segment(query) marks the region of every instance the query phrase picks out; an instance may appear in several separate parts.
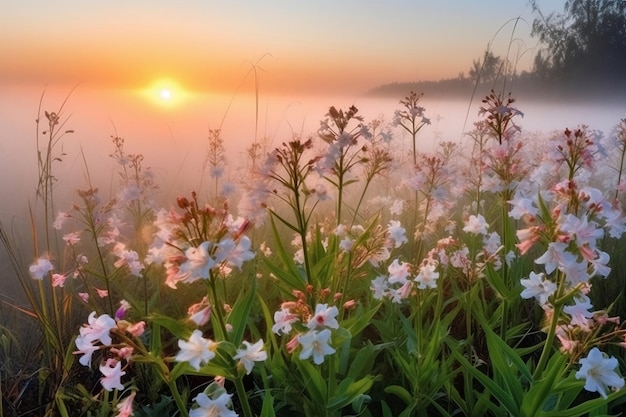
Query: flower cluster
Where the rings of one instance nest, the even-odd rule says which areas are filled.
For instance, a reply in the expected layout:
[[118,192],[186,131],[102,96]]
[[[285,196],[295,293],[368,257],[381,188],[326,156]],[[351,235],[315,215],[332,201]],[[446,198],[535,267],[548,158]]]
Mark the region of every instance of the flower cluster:
[[339,312],[338,307],[317,303],[313,312],[305,301],[303,293],[295,293],[298,297],[296,301],[284,302],[279,310],[274,313],[274,324],[271,330],[278,335],[290,335],[295,329],[296,333],[287,344],[287,348],[291,353],[300,347],[299,359],[304,360],[312,357],[315,365],[323,364],[325,356],[334,354],[336,351],[331,345],[332,330],[340,328],[337,319]]

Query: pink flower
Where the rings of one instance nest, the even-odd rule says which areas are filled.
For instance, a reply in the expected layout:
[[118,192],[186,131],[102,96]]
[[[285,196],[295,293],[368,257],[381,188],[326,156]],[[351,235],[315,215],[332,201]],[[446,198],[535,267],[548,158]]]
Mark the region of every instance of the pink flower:
[[298,315],[294,314],[287,308],[282,308],[282,309],[274,313],[274,321],[275,323],[272,327],[272,331],[276,334],[280,335],[281,333],[286,334],[292,331],[292,324],[298,321]]
[[388,267],[389,276],[388,280],[391,284],[396,283],[405,284],[410,273],[410,264],[403,262],[399,262],[398,259],[394,259],[394,260]]
[[72,246],[76,244],[80,241],[80,233],[78,232],[72,232],[67,234],[66,233],[63,237],[64,242],[65,241],[67,246]]
[[146,325],[144,321],[139,321],[138,323],[130,324],[126,329],[128,333],[135,337],[138,337],[142,335],[145,331],[145,329]]
[[66,279],[67,278],[65,275],[61,274],[53,274],[52,277],[52,286],[55,287],[63,287]]
[[211,314],[211,305],[206,296],[204,296],[201,302],[191,305],[188,309],[188,315],[190,320],[194,322],[198,326],[202,326],[207,323],[210,318]]
[[95,288],[97,295],[101,298],[106,298],[108,296],[108,292],[107,290]]
[[572,306],[566,306],[562,309],[565,313],[571,316],[570,325],[579,326],[585,329],[588,328],[589,320],[593,315],[589,310],[593,307],[590,300],[587,296],[583,296],[575,299],[575,304]]
[[102,387],[108,391],[112,391],[114,388],[119,390],[123,390],[124,388],[120,381],[121,377],[127,373],[121,370],[121,362],[114,359],[108,359],[105,363],[99,367],[100,371],[104,376],[100,380]]
[[118,403],[116,407],[119,413],[114,416],[116,417],[131,417],[133,413],[133,402],[137,391],[133,391],[130,395]]

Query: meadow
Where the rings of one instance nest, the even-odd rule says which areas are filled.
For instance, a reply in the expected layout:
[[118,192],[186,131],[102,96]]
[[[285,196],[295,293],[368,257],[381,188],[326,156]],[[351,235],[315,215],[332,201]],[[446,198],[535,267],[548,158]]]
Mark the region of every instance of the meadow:
[[413,92],[400,99],[395,114],[366,120],[356,107],[328,109],[317,132],[282,138],[279,147],[260,139],[246,146],[244,172],[235,179],[227,176],[225,144],[220,129],[211,130],[207,138],[201,189],[184,189],[166,202],[159,193],[159,178],[131,141],[113,134],[108,157],[116,164],[114,187],[88,178],[79,184],[71,200],[59,197],[55,170],[64,163],[63,142],[73,132],[62,104],[54,111],[41,108],[37,117],[37,192],[28,205],[30,249],[23,249],[24,237],[3,222],[0,232],[12,278],[23,292],[18,302],[4,297],[0,312],[0,414],[22,416],[364,416],[601,416],[623,410],[626,330],[620,318],[625,312],[626,267],[622,255],[626,216],[621,208],[625,193],[626,118],[605,134],[591,126],[554,126],[555,131],[541,135],[525,132],[517,125],[525,107],[509,94],[490,91],[461,141],[424,145],[422,136],[433,125],[421,95]]

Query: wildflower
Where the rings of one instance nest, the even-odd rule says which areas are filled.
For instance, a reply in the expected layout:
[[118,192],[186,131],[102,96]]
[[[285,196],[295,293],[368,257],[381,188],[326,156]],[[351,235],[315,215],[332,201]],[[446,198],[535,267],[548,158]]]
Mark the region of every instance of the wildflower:
[[404,210],[404,201],[400,199],[395,199],[389,208],[390,214],[395,215],[401,215]]
[[298,335],[298,343],[302,346],[302,350],[299,355],[300,360],[308,359],[309,357],[313,356],[313,361],[317,366],[324,362],[324,356],[332,354],[336,352],[329,344],[329,340],[332,332],[328,329],[324,329],[320,331],[316,330],[311,330],[304,334]]
[[606,357],[598,348],[594,347],[585,358],[580,359],[581,369],[574,375],[578,379],[586,379],[584,388],[591,392],[597,391],[603,398],[607,399],[607,387],[613,387],[620,390],[624,385],[624,380],[614,371],[618,366],[618,362],[616,358],[612,357]]
[[419,273],[414,280],[414,281],[418,283],[418,289],[434,288],[438,287],[437,286],[436,281],[439,277],[439,272],[435,271],[437,265],[429,263],[420,268],[420,272]]
[[315,314],[311,318],[307,324],[307,327],[311,330],[315,328],[326,327],[334,328],[335,329],[339,327],[336,317],[338,314],[338,310],[336,306],[328,307],[328,304],[316,304]]
[[509,216],[517,220],[524,216],[529,216],[533,218],[538,214],[538,208],[534,207],[532,199],[521,197],[517,197],[512,200],[510,200],[507,202],[513,206],[509,213]]
[[240,363],[245,369],[248,376],[252,371],[255,362],[265,361],[267,358],[267,353],[262,350],[264,346],[263,340],[261,339],[254,344],[250,344],[248,341],[243,341],[245,348],[237,350],[237,354],[232,359],[239,359]]
[[78,350],[73,352],[73,354],[83,354],[79,360],[79,361],[83,366],[90,367],[92,360],[92,353],[99,349],[99,347],[94,345],[93,340],[89,337],[80,335],[75,339],[75,344]]
[[135,337],[139,337],[140,336],[145,332],[145,328],[146,324],[144,321],[140,321],[136,323],[132,323],[127,327],[126,331],[130,334]]
[[61,274],[53,274],[52,277],[52,286],[55,287],[63,287],[66,279],[67,278],[65,275]]
[[55,220],[53,223],[53,228],[57,230],[60,230],[67,219],[71,218],[71,217],[68,213],[59,211]]
[[120,302],[120,306],[116,311],[115,315],[115,319],[120,320],[124,318],[127,311],[130,310],[131,306],[126,300],[121,300]]
[[534,298],[538,301],[541,306],[543,306],[548,302],[548,298],[554,294],[557,289],[557,285],[551,281],[545,279],[546,277],[544,273],[537,274],[531,271],[528,278],[520,280],[521,284],[525,287],[520,296],[525,299]]
[[41,280],[52,270],[55,269],[50,260],[44,257],[39,257],[29,268],[31,275],[34,279]]
[[211,305],[206,296],[204,296],[201,302],[194,304],[189,307],[187,312],[190,320],[194,322],[197,326],[201,326],[207,323],[210,318],[211,314]]
[[108,295],[108,290],[95,288],[97,295],[101,298],[106,298]]
[[116,409],[117,407],[118,413],[114,417],[131,417],[133,413],[133,402],[137,391],[132,391],[132,393],[117,404]]
[[546,252],[538,258],[534,260],[536,264],[543,264],[547,274],[551,274],[558,266],[563,265],[573,260],[566,255],[565,249],[567,248],[568,244],[563,242],[551,242],[548,246],[548,248]]
[[179,273],[185,282],[189,283],[201,279],[208,279],[210,271],[215,265],[215,260],[210,256],[209,251],[212,242],[205,241],[197,247],[190,247],[185,252],[186,261],[180,265]]
[[405,228],[401,227],[400,221],[395,220],[391,220],[388,226],[388,230],[390,237],[395,243],[395,248],[400,247],[403,243],[407,243],[409,241],[405,235],[406,231]]
[[200,393],[193,399],[199,406],[189,411],[189,417],[238,417],[237,413],[228,408],[232,404],[230,395],[224,392],[213,400],[204,393]]
[[275,323],[272,327],[272,331],[276,334],[280,335],[281,333],[286,334],[292,331],[292,323],[298,321],[298,315],[294,314],[287,308],[282,309],[274,313],[274,321]]
[[484,217],[480,214],[476,215],[470,215],[463,229],[463,231],[470,233],[486,235],[487,233],[488,225]]
[[99,367],[100,371],[104,376],[100,380],[102,387],[108,391],[112,391],[114,388],[119,390],[123,390],[124,388],[120,381],[121,376],[125,375],[127,373],[121,370],[121,362],[114,359],[108,359],[104,364]]
[[80,233],[78,232],[72,232],[65,234],[62,238],[66,243],[66,245],[71,246],[76,245],[80,240]]
[[80,336],[85,338],[91,341],[100,340],[101,343],[105,345],[110,345],[112,341],[110,334],[110,330],[116,326],[116,322],[107,314],[103,314],[97,318],[94,310],[88,317],[88,324],[84,325],[80,330]]
[[388,294],[389,288],[386,277],[384,276],[379,276],[372,280],[370,287],[373,293],[373,297],[378,300],[380,300]]
[[398,283],[402,284],[406,283],[408,277],[410,273],[410,264],[403,262],[399,263],[398,259],[394,259],[394,260],[388,267],[389,277],[388,279],[389,283]]
[[563,311],[571,316],[571,321],[569,322],[573,325],[580,326],[587,329],[589,320],[593,315],[589,310],[593,307],[590,301],[589,297],[585,296],[575,298],[575,304],[572,306],[564,306]]
[[251,242],[249,238],[243,235],[236,244],[232,239],[228,239],[221,241],[218,245],[219,250],[216,256],[215,262],[219,263],[225,260],[231,265],[235,266],[239,269],[241,269],[244,262],[253,259],[255,256],[254,252],[250,251]]
[[175,359],[177,362],[187,361],[194,369],[199,370],[202,363],[208,363],[211,359],[215,357],[215,351],[216,343],[209,339],[203,339],[201,330],[194,330],[191,335],[188,341],[179,340],[178,343],[180,350]]

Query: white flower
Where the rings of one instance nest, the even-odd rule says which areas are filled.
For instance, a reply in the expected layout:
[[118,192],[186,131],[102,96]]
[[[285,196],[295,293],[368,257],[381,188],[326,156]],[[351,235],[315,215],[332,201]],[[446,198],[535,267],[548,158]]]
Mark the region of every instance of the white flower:
[[[120,381],[121,376],[125,375],[127,373],[121,370],[121,362],[117,361],[118,360],[108,359],[104,365],[100,365],[99,370],[104,375],[100,380],[102,387],[108,391],[112,391],[114,388],[119,390],[123,390],[124,388]],[[114,363],[113,367],[111,365]]]
[[563,308],[563,312],[571,316],[570,325],[580,326],[587,329],[589,320],[594,315],[589,311],[593,306],[588,296],[582,296],[574,299],[575,303],[573,306],[566,306]]
[[111,345],[112,341],[110,334],[111,329],[117,326],[116,321],[107,314],[96,317],[96,313],[94,310],[88,317],[88,324],[84,325],[80,330],[80,337],[91,342],[98,340],[105,345]]
[[199,393],[193,400],[200,406],[189,411],[189,417],[238,417],[237,413],[228,408],[231,403],[231,396],[224,392],[215,399],[214,400],[210,398],[204,393]]
[[328,304],[317,304],[316,307],[315,314],[311,318],[307,324],[307,327],[312,330],[313,329],[323,327],[329,327],[335,329],[339,327],[336,317],[338,314],[338,310],[336,306],[328,307]]
[[487,231],[488,225],[484,217],[480,214],[476,215],[478,216],[470,215],[463,229],[463,231],[471,233],[478,234],[486,235]]
[[545,274],[541,273],[537,274],[530,271],[529,278],[520,280],[521,284],[525,287],[520,296],[525,299],[534,298],[543,306],[547,303],[549,297],[554,294],[557,289],[557,285],[549,280],[545,280]]
[[418,283],[418,288],[421,289],[432,288],[436,288],[437,286],[436,280],[439,278],[439,272],[434,271],[438,265],[432,264],[427,264],[420,268],[420,272],[414,280],[414,281]]
[[612,357],[606,357],[599,349],[594,347],[585,358],[580,359],[581,369],[574,375],[578,379],[586,379],[584,388],[591,392],[597,391],[603,398],[607,399],[607,388],[612,387],[620,389],[624,386],[624,380],[614,371],[618,366],[618,362],[616,358]]
[[255,362],[265,361],[267,358],[267,353],[262,350],[264,346],[263,340],[261,339],[254,344],[250,344],[248,341],[243,341],[245,348],[237,350],[237,354],[232,359],[239,359],[241,365],[243,365],[246,370],[246,374],[250,374],[253,368]]
[[179,273],[185,282],[189,283],[197,280],[198,279],[208,279],[210,270],[215,266],[215,260],[210,256],[209,251],[212,242],[205,241],[197,247],[191,247],[186,250],[185,255],[187,259],[184,263],[181,264]]
[[400,221],[395,220],[391,220],[388,226],[388,230],[390,237],[394,242],[395,249],[396,248],[400,247],[403,243],[407,243],[409,241],[405,235],[406,231],[401,225]]
[[188,362],[194,369],[199,370],[202,364],[207,363],[216,356],[214,350],[216,343],[209,339],[203,339],[201,330],[194,330],[191,335],[188,341],[179,340],[178,343],[180,350],[175,359],[176,361],[180,362],[184,361]]
[[31,275],[34,279],[41,280],[52,270],[54,269],[54,267],[48,258],[40,257],[29,268]]
[[320,331],[316,330],[312,330],[304,334],[298,336],[298,342],[303,347],[298,357],[302,360],[308,359],[309,357],[313,356],[313,362],[318,365],[324,362],[324,356],[332,354],[336,352],[329,344],[329,340],[332,332],[328,329],[324,329]]
[[380,300],[387,295],[389,291],[389,287],[385,276],[379,276],[372,280],[370,287],[373,293],[373,297],[378,300]]

